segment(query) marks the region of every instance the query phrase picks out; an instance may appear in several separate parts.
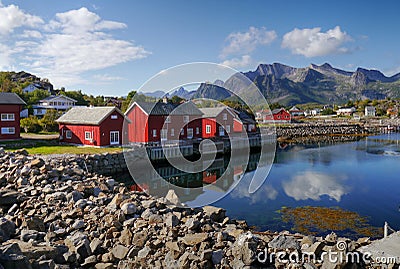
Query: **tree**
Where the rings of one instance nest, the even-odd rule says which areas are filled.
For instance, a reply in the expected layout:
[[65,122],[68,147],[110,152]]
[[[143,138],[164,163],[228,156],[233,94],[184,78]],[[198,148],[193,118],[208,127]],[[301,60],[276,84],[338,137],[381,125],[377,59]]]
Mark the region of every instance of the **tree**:
[[171,100],[170,98],[171,103],[175,104],[179,104],[183,101],[185,100],[185,99],[175,95],[171,97]]
[[24,118],[20,120],[20,124],[21,128],[23,128],[25,132],[26,133],[30,132],[31,133],[38,133],[41,129],[41,125],[40,127],[39,121],[37,117],[32,115],[27,118]]
[[67,91],[65,92],[65,96],[75,99],[77,101],[76,105],[80,105],[84,106],[88,105],[88,102],[84,99],[85,95],[80,90],[78,91]]
[[56,110],[52,109],[48,109],[42,119],[39,120],[39,123],[43,130],[49,132],[58,131],[58,124],[56,121],[61,115],[61,113]]

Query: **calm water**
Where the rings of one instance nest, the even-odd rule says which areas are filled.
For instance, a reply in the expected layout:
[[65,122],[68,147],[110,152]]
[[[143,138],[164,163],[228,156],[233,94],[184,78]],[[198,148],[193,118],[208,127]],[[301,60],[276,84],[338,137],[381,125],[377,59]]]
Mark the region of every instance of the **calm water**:
[[251,225],[257,226],[262,230],[268,229],[275,230],[290,229],[292,225],[282,222],[278,210],[285,206],[290,207],[316,206],[321,207],[336,207],[355,212],[368,218],[370,225],[382,227],[385,221],[389,222],[390,226],[397,230],[400,230],[400,137],[398,133],[371,137],[355,142],[324,146],[314,145],[314,148],[294,147],[285,151],[277,151],[276,160],[263,186],[255,193],[250,195],[247,191],[248,182],[247,178],[251,173],[246,173],[243,179],[231,193],[214,205],[226,208],[229,215],[235,218],[244,219]]
[[[192,192],[188,191],[186,202],[189,205],[197,199],[225,190],[240,179],[239,184],[226,196],[213,205],[227,209],[227,214],[232,218],[247,220],[248,225],[254,225],[260,230],[284,230],[293,228],[293,223],[283,222],[279,210],[284,207],[299,208],[307,206],[329,208],[337,208],[358,213],[360,216],[367,217],[368,226],[382,227],[386,220],[395,230],[400,230],[400,134],[395,134],[384,135],[369,137],[360,141],[328,145],[295,146],[277,151],[274,163],[266,180],[259,190],[252,194],[247,193],[249,182],[258,158],[257,153],[250,156],[251,162],[247,169],[236,165],[230,172],[232,179],[218,184],[218,188],[204,188],[200,191]],[[224,172],[224,164],[228,160],[220,159],[206,172],[193,175],[161,175],[165,178],[183,182],[192,182],[188,185],[200,186],[207,183],[211,183]],[[153,183],[149,188],[168,188],[163,184]],[[167,166],[162,171],[170,171]]]

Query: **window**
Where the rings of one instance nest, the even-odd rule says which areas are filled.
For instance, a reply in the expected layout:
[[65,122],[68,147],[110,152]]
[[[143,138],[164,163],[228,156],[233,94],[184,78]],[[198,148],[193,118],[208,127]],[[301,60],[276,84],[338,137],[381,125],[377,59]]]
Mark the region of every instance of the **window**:
[[211,132],[211,125],[206,125],[206,134],[210,134]]
[[167,140],[167,138],[168,130],[166,129],[161,129],[161,140]]
[[174,136],[174,131],[173,127],[170,131],[170,135],[173,136]]
[[224,136],[225,134],[225,132],[223,126],[219,126],[219,136]]
[[68,130],[67,130],[65,134],[66,139],[71,139],[72,137],[72,131]]
[[15,134],[15,127],[2,127],[1,130],[1,134]]
[[157,137],[157,130],[155,129],[153,129],[152,134],[153,132],[153,137]]
[[188,139],[193,138],[193,128],[188,128],[187,131],[187,138],[190,138]]
[[227,113],[224,113],[223,116],[223,120],[227,120]]
[[199,134],[200,132],[200,131],[199,127],[196,127],[196,134]]
[[119,144],[119,131],[111,131],[110,134],[110,145],[114,145]]
[[88,131],[86,131],[85,134],[85,140],[92,140],[92,133]]
[[227,133],[230,133],[230,125],[226,125],[226,129],[225,127]]
[[1,121],[14,121],[15,119],[15,115],[12,113],[8,113],[10,114],[1,114]]
[[183,136],[184,134],[184,129],[181,129],[180,134],[181,135]]
[[111,115],[111,119],[118,119],[118,116],[116,115]]
[[189,117],[190,116],[187,115],[183,116],[183,121],[184,123],[188,123],[189,121]]
[[171,123],[171,119],[170,116],[167,116],[165,120],[165,123]]

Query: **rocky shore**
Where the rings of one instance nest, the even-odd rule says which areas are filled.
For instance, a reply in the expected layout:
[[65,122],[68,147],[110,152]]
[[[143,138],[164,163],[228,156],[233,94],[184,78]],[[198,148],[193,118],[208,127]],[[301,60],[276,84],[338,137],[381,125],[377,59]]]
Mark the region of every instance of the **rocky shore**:
[[[172,191],[164,198],[151,197],[144,193],[130,191],[111,177],[106,177],[85,171],[73,158],[51,158],[44,160],[38,157],[30,156],[23,150],[11,153],[0,150],[0,268],[38,269],[58,268],[247,268],[367,268],[362,264],[340,259],[333,261],[322,253],[335,252],[345,254],[351,252],[358,253],[357,249],[370,243],[369,238],[362,238],[356,241],[339,237],[332,233],[324,237],[307,236],[286,232],[276,233],[270,232],[258,233],[250,230],[245,222],[231,219],[225,214],[225,210],[211,206],[200,208],[185,208],[180,206],[177,196]],[[284,260],[292,260],[297,254],[298,259],[290,263]],[[305,252],[313,255],[305,258]]]

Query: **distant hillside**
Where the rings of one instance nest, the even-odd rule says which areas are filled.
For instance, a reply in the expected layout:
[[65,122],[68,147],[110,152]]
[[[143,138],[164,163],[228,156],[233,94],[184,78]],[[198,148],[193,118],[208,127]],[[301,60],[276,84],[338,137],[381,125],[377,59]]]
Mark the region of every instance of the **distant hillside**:
[[38,77],[26,72],[23,71],[19,72],[0,72],[0,91],[9,92],[13,91],[19,93],[27,86],[33,83],[39,87],[45,89],[49,91],[53,91],[53,86],[47,79]]
[[193,95],[194,95],[196,91],[187,91],[185,88],[181,87],[179,89],[169,94],[166,95],[169,97],[177,96],[179,97],[187,100],[191,99]]
[[[284,105],[291,105],[311,102],[322,103],[343,103],[349,100],[364,99],[383,99],[387,97],[396,98],[400,98],[400,73],[390,77],[386,77],[383,73],[377,70],[371,70],[360,68],[353,72],[337,69],[326,63],[320,66],[313,64],[307,67],[301,68],[297,68],[277,63],[272,64],[260,64],[255,71],[251,71],[242,73],[255,84],[270,103],[278,102]],[[248,81],[243,81],[242,76],[234,75],[222,84],[220,80],[214,85],[209,84],[200,86],[194,95],[207,98],[217,97],[217,99],[227,98],[227,91],[223,88],[228,88],[236,93],[244,94],[251,99],[255,95],[248,87]]]
[[215,84],[207,83],[201,83],[201,84],[197,90],[192,96],[192,99],[201,98],[206,98],[216,100],[223,100],[228,98],[232,96],[231,95],[229,91],[222,87]]

